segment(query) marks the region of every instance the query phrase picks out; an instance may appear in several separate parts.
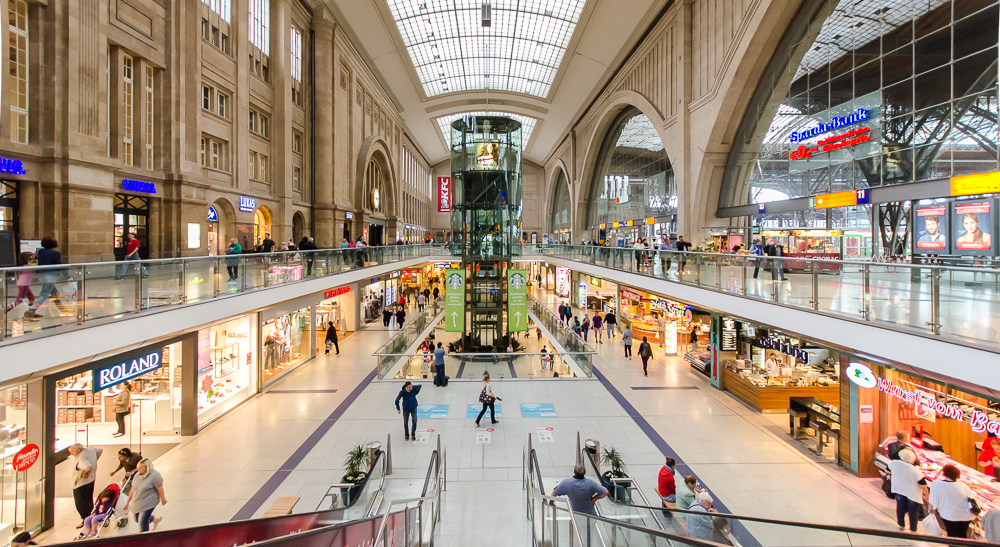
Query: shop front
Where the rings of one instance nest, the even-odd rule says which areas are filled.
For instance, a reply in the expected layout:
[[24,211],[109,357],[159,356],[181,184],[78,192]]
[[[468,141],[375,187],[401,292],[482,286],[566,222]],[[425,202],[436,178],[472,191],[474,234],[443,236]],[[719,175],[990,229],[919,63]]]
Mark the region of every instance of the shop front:
[[[1000,508],[1000,470],[979,460],[992,437],[1000,434],[1000,401],[952,384],[945,379],[930,379],[908,372],[858,359],[845,358],[846,378],[850,380],[852,425],[851,454],[851,468],[862,477],[882,477],[885,492],[890,481],[888,446],[896,440],[897,432],[902,431],[910,435],[909,445],[920,461],[920,468],[929,483],[940,478],[942,469],[947,464],[955,465],[961,472],[960,480],[970,487],[984,514],[991,509]],[[972,531],[981,536],[983,531],[975,524]]]
[[617,314],[617,310],[618,306],[617,299],[619,288],[618,284],[609,281],[602,278],[581,274],[581,278],[584,278],[587,285],[586,302],[586,308],[591,311],[603,313],[613,312]]
[[[125,258],[130,233],[139,243],[139,255],[141,259],[149,259],[149,245],[150,207],[151,197],[147,195],[138,195],[119,193],[114,195],[113,218],[113,240],[115,260],[121,260]],[[130,189],[127,183],[132,182],[127,180],[122,182],[125,189]]]
[[198,426],[203,427],[238,405],[257,392],[257,350],[256,346],[257,332],[257,321],[255,315],[248,315],[211,326],[198,331],[198,366],[196,384],[197,388]]
[[569,268],[559,266],[555,266],[554,291],[558,296],[566,298],[570,297],[571,287],[571,272]]
[[42,442],[42,429],[39,417],[41,413],[29,410],[28,403],[30,395],[41,395],[40,381],[6,387],[0,391],[0,456],[3,479],[0,483],[0,537],[5,538],[25,530],[34,532],[42,528],[43,508],[42,497],[34,488],[42,479],[44,466],[36,464],[24,470],[15,470],[15,461],[19,462],[27,456],[39,454],[38,444]]
[[381,277],[372,277],[367,285],[362,288],[362,302],[364,321],[367,323],[381,320],[381,314],[384,307],[392,301],[386,299],[386,280]]
[[326,333],[329,323],[334,323],[340,340],[358,330],[356,309],[357,309],[356,295],[351,286],[346,285],[327,290],[323,293],[322,298],[316,305],[316,319],[317,327],[316,332],[317,344],[322,345],[325,341]]
[[[783,267],[787,270],[809,270],[811,266],[809,262],[793,260],[797,258],[841,260],[844,255],[843,245],[845,232],[841,230],[765,230],[762,244],[773,244],[782,246],[784,256],[788,258]],[[839,271],[840,265],[834,262],[820,262],[818,267],[822,271]]]
[[20,222],[19,218],[20,208],[18,198],[18,182],[10,180],[0,180],[0,267],[10,267],[19,266],[17,256],[20,251]]
[[[622,326],[629,326],[638,341],[645,337],[652,343],[664,346],[666,355],[676,355],[682,350],[686,350],[685,357],[695,368],[704,373],[710,360],[708,337],[711,327],[711,318],[710,314],[683,303],[628,287],[621,287],[619,291],[620,305],[619,321]],[[693,339],[691,335],[693,331],[696,335]]]
[[316,340],[314,335],[315,315],[315,306],[311,304],[300,307],[303,303],[303,298],[261,313],[261,331],[260,387],[264,388],[315,356]]
[[723,387],[753,408],[764,413],[785,413],[791,405],[791,398],[816,398],[831,406],[838,415],[841,398],[839,381],[840,369],[840,354],[812,343],[724,316],[721,344],[723,364]]

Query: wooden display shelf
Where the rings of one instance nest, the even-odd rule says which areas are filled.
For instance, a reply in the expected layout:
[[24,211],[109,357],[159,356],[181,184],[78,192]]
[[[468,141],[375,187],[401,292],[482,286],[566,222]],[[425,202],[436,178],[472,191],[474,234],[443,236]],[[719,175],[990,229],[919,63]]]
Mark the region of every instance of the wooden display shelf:
[[763,412],[782,412],[790,407],[790,397],[815,397],[835,406],[840,406],[840,385],[800,387],[778,386],[759,387],[741,376],[736,372],[726,367],[723,374],[724,388],[757,409]]

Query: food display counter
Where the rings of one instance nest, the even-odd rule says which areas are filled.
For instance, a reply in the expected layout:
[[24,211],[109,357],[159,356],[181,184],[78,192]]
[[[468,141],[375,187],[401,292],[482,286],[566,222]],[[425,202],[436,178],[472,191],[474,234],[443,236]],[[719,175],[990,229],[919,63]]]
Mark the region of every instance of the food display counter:
[[726,360],[723,375],[723,384],[724,388],[754,407],[765,413],[785,412],[789,407],[791,397],[814,397],[835,406],[840,404],[840,389],[838,381],[815,367],[808,366],[782,367],[782,376],[766,377],[763,367],[742,359]]
[[[917,455],[920,469],[929,484],[938,478],[944,466],[951,463],[961,471],[959,482],[965,483],[972,491],[984,514],[992,509],[1000,508],[1000,483],[993,482],[993,478],[977,470],[953,460],[942,451],[916,445],[917,443],[937,447],[942,446],[937,443],[921,443],[918,438],[908,443],[908,447]],[[898,440],[894,435],[885,439],[876,450],[874,463],[879,470],[879,474],[883,481],[882,489],[886,493],[890,492],[889,483],[891,479],[888,452],[889,445]],[[983,531],[978,521],[973,523],[971,528],[977,536],[983,536]]]

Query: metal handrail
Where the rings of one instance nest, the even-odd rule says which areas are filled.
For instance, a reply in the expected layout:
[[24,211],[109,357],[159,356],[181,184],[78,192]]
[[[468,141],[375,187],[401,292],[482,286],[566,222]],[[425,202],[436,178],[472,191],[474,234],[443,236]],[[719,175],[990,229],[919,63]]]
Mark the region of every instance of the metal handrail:
[[[909,533],[875,529],[813,523],[808,523],[747,516],[724,513],[708,513],[714,516],[721,516],[734,520],[754,522],[765,524],[821,530],[851,534],[875,536],[912,541],[916,538],[923,542],[947,545],[982,546],[984,542],[968,539],[949,537],[940,537],[923,534],[918,536]],[[706,515],[705,511],[694,511],[678,509],[667,509],[671,513]],[[657,507],[633,504],[628,505],[638,509],[647,509],[655,511],[664,511],[664,507]],[[628,527],[637,528],[633,524]],[[637,527],[641,529],[647,528]]]
[[[581,514],[581,517],[591,520],[644,533],[649,535],[674,541],[686,546],[709,547],[719,547],[720,544],[709,541],[649,528],[633,524],[604,517],[587,514]],[[914,538],[914,535],[908,535],[899,534],[912,542]],[[983,545],[979,542],[973,542],[981,546]],[[706,515],[703,511],[700,515]],[[920,540],[923,540],[923,536],[920,536]]]
[[[761,260],[780,260],[800,262],[828,264],[832,263],[857,266],[862,266],[874,264],[887,267],[905,267],[917,269],[936,269],[946,271],[961,271],[973,273],[991,273],[1000,275],[1000,268],[995,267],[973,268],[962,266],[950,266],[931,264],[897,263],[878,263],[865,261],[834,259],[743,254],[719,253],[688,251],[680,251],[672,249],[660,250],[654,248],[642,249],[636,249],[624,247],[590,246],[559,244],[551,244],[549,245],[540,245],[537,254],[545,256],[544,249],[559,248],[580,249],[586,251],[611,251],[625,253],[640,252],[654,254],[668,254],[674,256],[697,256],[720,257]],[[966,257],[956,256],[956,259],[961,259],[974,261],[978,259],[972,256]],[[979,260],[999,261],[990,257]]]
[[[417,509],[420,514],[418,518],[422,520],[422,514],[424,502],[439,502],[432,509],[432,525],[430,534],[432,538],[437,523],[440,519],[440,497],[442,476],[441,472],[439,451],[435,449],[432,454],[424,486],[420,497],[410,498],[390,501],[382,517],[375,540],[372,545],[378,546],[382,545],[389,518],[393,514],[392,509],[394,505],[403,505],[405,510],[406,504],[417,503]],[[427,490],[431,484],[436,485],[432,495],[427,495]],[[417,541],[422,541],[422,533]],[[423,526],[418,524],[421,531]],[[432,484],[432,471],[434,471]]]
[[[374,356],[395,356],[404,354],[382,353],[383,348],[395,343],[397,336],[402,333],[404,329],[416,323],[419,318],[428,317],[432,317],[442,312],[438,308],[443,308],[443,304],[439,304],[439,301],[436,300],[426,305],[424,310],[420,312],[415,316],[402,328],[372,354]],[[427,328],[425,324],[423,328]]]
[[[320,511],[326,500],[332,497],[335,498],[340,495],[340,488],[350,488],[357,487],[359,483],[331,483],[326,492],[321,499],[315,510]],[[376,491],[381,491],[384,487],[386,472],[386,460],[384,451],[379,451],[376,456],[376,460],[368,470],[374,468],[374,463],[381,466],[381,475]],[[339,509],[346,509],[354,506],[359,499],[360,501],[360,495],[357,500],[350,500],[350,503]],[[370,476],[370,472],[366,475],[363,488],[368,486]],[[371,512],[372,507],[369,506],[365,508],[367,514]],[[372,497],[373,504],[377,497]],[[336,488],[336,492],[332,491]]]

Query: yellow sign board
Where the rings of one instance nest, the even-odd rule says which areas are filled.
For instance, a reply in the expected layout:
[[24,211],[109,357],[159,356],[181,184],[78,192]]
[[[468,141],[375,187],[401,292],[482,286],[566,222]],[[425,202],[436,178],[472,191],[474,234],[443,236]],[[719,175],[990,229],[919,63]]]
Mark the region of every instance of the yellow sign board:
[[632,220],[628,220],[627,222],[627,226],[631,227],[632,225],[633,227],[633,222]]
[[833,208],[837,207],[852,206],[857,204],[857,194],[853,191],[847,191],[843,192],[831,193],[819,195],[815,197],[815,208],[820,209]]
[[647,225],[651,225],[654,224],[654,217],[647,217],[645,220],[645,224]]
[[952,177],[950,180],[951,195],[956,196],[995,193],[1000,193],[1000,171],[993,172]]
[[613,228],[618,228],[620,224],[619,222],[614,222],[613,224]]

